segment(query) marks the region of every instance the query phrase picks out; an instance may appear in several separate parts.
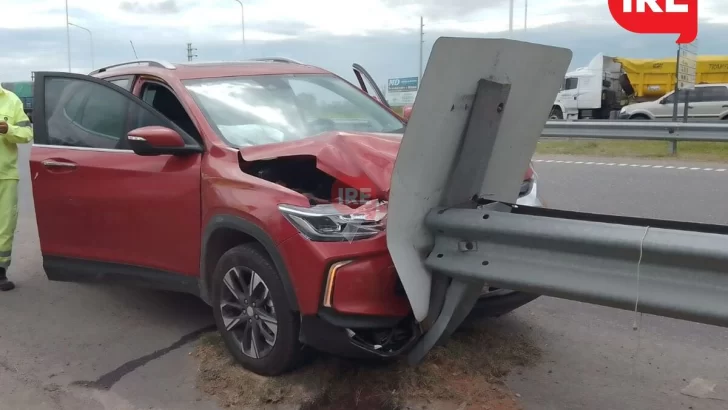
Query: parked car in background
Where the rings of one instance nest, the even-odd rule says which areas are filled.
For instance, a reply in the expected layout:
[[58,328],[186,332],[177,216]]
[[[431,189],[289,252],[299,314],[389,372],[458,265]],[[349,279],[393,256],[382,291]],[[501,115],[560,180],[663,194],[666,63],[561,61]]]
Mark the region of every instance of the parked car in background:
[[685,107],[687,100],[687,109],[688,121],[705,121],[724,120],[728,119],[728,84],[696,84],[694,90],[688,91],[682,90],[677,93],[673,91],[654,101],[631,104],[622,108],[619,114],[619,119],[651,120],[671,120],[673,116],[675,101],[677,97],[678,117],[683,118]]
[[[51,281],[119,281],[196,294],[212,306],[215,322],[231,355],[247,369],[263,375],[279,375],[298,364],[303,345],[345,356],[390,357],[405,353],[421,335],[386,245],[386,215],[391,175],[406,121],[354,85],[321,68],[279,58],[232,63],[172,63],[146,60],[102,68],[88,75],[59,72],[35,73],[35,138],[30,161],[35,206],[44,270]],[[486,287],[478,307],[480,314],[495,317],[531,301],[538,296]],[[517,203],[540,207],[536,173],[527,169]],[[354,193],[359,202],[342,200],[342,192]]]

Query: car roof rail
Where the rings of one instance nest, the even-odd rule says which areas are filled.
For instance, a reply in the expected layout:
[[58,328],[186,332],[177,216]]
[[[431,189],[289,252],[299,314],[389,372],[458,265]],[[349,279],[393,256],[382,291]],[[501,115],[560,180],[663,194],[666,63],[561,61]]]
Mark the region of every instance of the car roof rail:
[[146,64],[149,66],[168,69],[173,69],[177,68],[172,64],[164,60],[152,59],[141,59],[139,60],[134,60],[107,66],[94,70],[88,74],[91,75],[103,72],[113,68],[117,68],[129,65]]
[[264,57],[260,58],[255,58],[248,60],[250,61],[271,62],[285,63],[298,64],[303,65],[303,63],[299,61],[293,59],[282,57]]

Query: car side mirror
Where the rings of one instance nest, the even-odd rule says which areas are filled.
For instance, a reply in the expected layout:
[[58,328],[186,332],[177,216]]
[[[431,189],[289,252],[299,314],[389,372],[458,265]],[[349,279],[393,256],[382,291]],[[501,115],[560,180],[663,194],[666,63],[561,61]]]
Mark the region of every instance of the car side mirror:
[[412,113],[412,108],[414,108],[410,105],[406,106],[405,106],[403,110],[403,116],[404,120],[408,122]]
[[162,155],[176,155],[185,154],[193,152],[201,152],[201,148],[197,146],[193,147],[188,146],[180,134],[176,131],[166,127],[156,126],[148,126],[135,129],[128,133],[128,141],[131,148],[137,155],[145,156]]

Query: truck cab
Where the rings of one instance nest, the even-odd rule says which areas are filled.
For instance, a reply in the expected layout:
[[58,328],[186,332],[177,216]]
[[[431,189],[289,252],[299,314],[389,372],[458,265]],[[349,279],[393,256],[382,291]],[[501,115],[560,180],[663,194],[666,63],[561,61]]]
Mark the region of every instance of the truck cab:
[[612,57],[606,56],[600,53],[591,61],[587,67],[582,67],[567,73],[561,89],[557,96],[548,119],[555,120],[564,119],[568,120],[585,119],[609,119],[617,115],[622,105],[621,101],[625,95],[631,95],[629,80],[622,70],[621,64]]

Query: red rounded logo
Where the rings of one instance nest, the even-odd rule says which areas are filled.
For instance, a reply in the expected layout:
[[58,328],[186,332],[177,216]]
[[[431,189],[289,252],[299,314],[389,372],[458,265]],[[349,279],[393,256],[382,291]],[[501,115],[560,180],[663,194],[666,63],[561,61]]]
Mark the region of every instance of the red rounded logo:
[[624,29],[634,33],[643,34],[661,34],[676,33],[680,35],[675,43],[681,44],[692,43],[698,36],[698,0],[608,0],[610,12],[615,21]]

